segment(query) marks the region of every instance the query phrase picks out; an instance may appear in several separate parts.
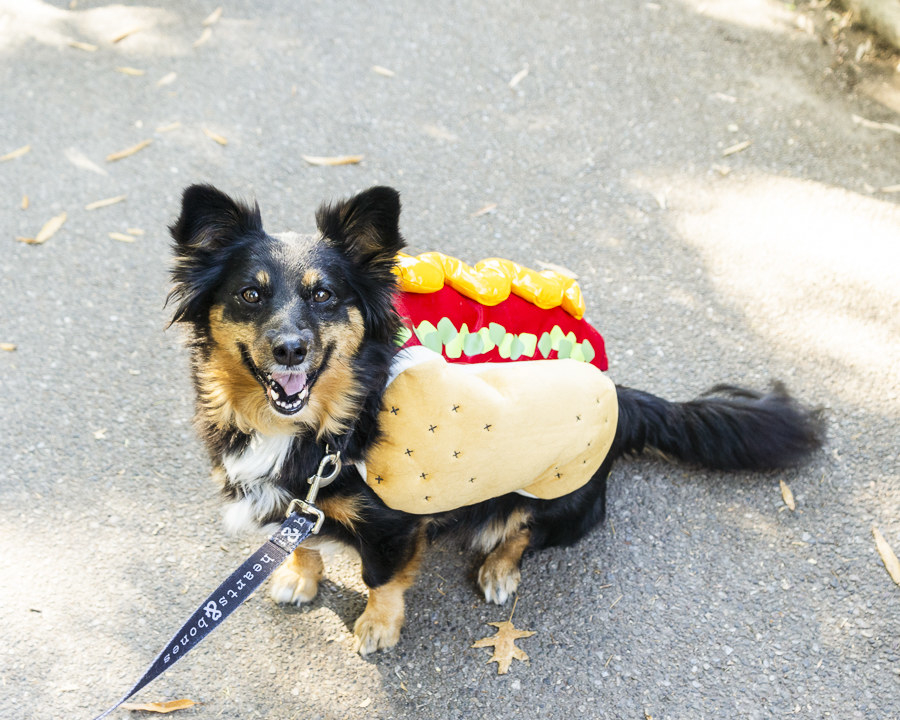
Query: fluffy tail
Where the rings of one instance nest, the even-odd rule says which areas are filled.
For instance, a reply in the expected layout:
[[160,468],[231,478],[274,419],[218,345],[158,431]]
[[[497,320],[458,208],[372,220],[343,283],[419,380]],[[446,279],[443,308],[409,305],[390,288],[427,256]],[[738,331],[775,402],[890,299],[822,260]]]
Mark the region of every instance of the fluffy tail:
[[808,409],[793,400],[781,384],[776,384],[769,393],[765,394],[725,385],[716,386],[695,400],[683,403],[672,403],[644,392],[618,386],[619,421],[612,449],[613,456],[640,453],[646,449],[653,449],[672,459],[719,470],[767,470],[799,464],[823,444],[824,426],[821,411]]

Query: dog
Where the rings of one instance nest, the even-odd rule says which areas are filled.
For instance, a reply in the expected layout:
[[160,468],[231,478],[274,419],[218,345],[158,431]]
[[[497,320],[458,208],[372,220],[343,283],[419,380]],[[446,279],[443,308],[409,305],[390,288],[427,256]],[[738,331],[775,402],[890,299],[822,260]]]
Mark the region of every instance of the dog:
[[584,485],[558,498],[540,499],[515,492],[432,514],[411,513],[389,507],[363,478],[359,466],[383,439],[379,414],[398,348],[396,339],[402,320],[396,306],[396,257],[406,244],[399,229],[400,197],[391,187],[373,187],[349,199],[321,206],[316,213],[317,233],[269,235],[263,228],[259,207],[236,200],[209,185],[194,185],[184,190],[180,215],[173,225],[172,322],[186,327],[196,399],[196,424],[208,449],[213,473],[228,500],[225,522],[232,531],[280,523],[291,500],[307,496],[307,483],[328,452],[340,451],[343,464],[336,479],[321,490],[314,504],[325,514],[321,532],[295,551],[273,576],[269,593],[279,603],[306,603],[315,597],[324,567],[318,548],[333,542],[356,549],[361,558],[362,578],[369,590],[366,608],[354,624],[355,648],[363,655],[397,644],[404,620],[404,592],[412,585],[426,545],[439,536],[456,535],[484,556],[477,580],[486,600],[502,604],[517,590],[524,551],[575,543],[605,518],[606,479],[615,460],[651,450],[673,460],[716,470],[766,470],[796,465],[807,459],[824,441],[821,412],[797,403],[779,384],[766,393],[722,385],[690,402],[672,402],[623,386],[614,387],[618,419],[608,452]]

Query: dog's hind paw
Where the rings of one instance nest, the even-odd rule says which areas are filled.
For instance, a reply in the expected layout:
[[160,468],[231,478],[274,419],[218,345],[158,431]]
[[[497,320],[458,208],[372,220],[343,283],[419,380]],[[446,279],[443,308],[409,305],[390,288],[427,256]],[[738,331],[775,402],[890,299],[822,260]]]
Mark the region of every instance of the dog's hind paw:
[[318,552],[306,550],[299,554],[299,549],[292,554],[288,560],[273,573],[270,583],[269,594],[278,604],[300,604],[312,601],[317,594],[319,582],[323,574],[323,565]]
[[479,570],[478,577],[478,583],[487,601],[503,605],[517,589],[522,575],[516,563],[509,562],[507,558],[495,556],[492,552],[486,559]]

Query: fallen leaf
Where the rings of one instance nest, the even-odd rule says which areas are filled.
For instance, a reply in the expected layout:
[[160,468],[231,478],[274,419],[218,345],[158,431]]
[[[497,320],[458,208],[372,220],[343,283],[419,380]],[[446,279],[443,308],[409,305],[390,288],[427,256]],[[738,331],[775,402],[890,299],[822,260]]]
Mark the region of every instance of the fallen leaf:
[[223,146],[227,146],[228,142],[226,138],[218,134],[213,132],[206,128],[203,128],[203,132],[206,136]]
[[751,140],[747,140],[740,143],[731,146],[722,151],[722,156],[725,157],[742,152],[751,146],[752,142]]
[[126,66],[116,67],[115,71],[126,75],[133,76],[141,76],[145,75],[145,71],[140,69],[135,68]]
[[796,506],[793,494],[788,485],[782,480],[780,480],[780,487],[783,500],[786,506],[792,511],[796,510]]
[[0,350],[7,352],[13,352],[17,350],[17,345],[12,343],[0,343]]
[[21,202],[21,206],[20,206],[22,210],[27,210],[30,204],[29,196],[26,194],[24,194]]
[[144,230],[137,228],[129,228],[125,231],[130,235],[138,236],[142,236],[145,234]]
[[900,586],[900,562],[891,547],[877,528],[873,526],[872,533],[876,543],[876,547],[887,570],[894,582]]
[[510,89],[514,89],[529,73],[529,67],[526,63],[522,70],[521,70],[509,81],[508,85]]
[[387,77],[395,77],[396,73],[390,69],[377,65],[372,66],[372,71],[380,75]]
[[98,46],[90,43],[72,40],[68,43],[70,47],[84,51],[89,52],[94,52],[98,50]]
[[76,148],[72,147],[66,149],[64,153],[67,159],[75,166],[105,176],[109,175],[107,171],[92,161],[83,153]]
[[498,207],[497,203],[491,203],[486,205],[472,214],[471,217],[474,218],[482,216],[491,212]]
[[169,132],[178,128],[181,126],[181,122],[176,121],[166,125],[158,126],[155,131],[158,133],[164,133]]
[[198,38],[194,41],[193,46],[195,48],[199,47],[208,41],[211,36],[212,32],[211,27],[205,27]]
[[171,84],[177,77],[177,73],[173,71],[169,73],[164,76],[156,83],[158,87],[160,87]]
[[131,243],[135,242],[135,238],[133,236],[117,232],[110,232],[108,234],[110,238],[121,242]]
[[312,156],[302,155],[301,157],[309,164],[315,166],[336,166],[360,163],[364,157],[363,155],[354,155],[332,156],[328,157],[322,156]]
[[84,209],[89,211],[113,205],[126,200],[127,195],[121,195],[112,197],[101,200],[95,201],[86,205]]
[[123,703],[120,707],[127,710],[152,712],[165,714],[175,711],[192,707],[198,704],[191,700],[187,699],[179,699],[170,701],[146,703],[142,704],[134,703]]
[[566,277],[576,280],[579,278],[578,274],[569,268],[553,263],[537,260],[537,263],[542,269],[551,270]]
[[54,217],[47,221],[34,238],[18,238],[16,239],[27,244],[42,244],[52,237],[62,226],[66,220],[67,214],[64,212],[59,215]]
[[202,21],[202,25],[207,26],[214,24],[219,20],[222,15],[223,10],[221,6],[219,6],[205,19]]
[[498,622],[487,623],[498,628],[497,633],[493,636],[480,639],[473,644],[472,648],[494,647],[493,656],[486,662],[498,662],[498,674],[506,674],[514,658],[524,662],[529,660],[528,655],[515,645],[515,640],[535,635],[534,631],[525,631],[516,629],[510,620]]
[[28,153],[31,149],[31,145],[26,145],[8,153],[0,157],[0,162],[3,162],[18,158]]
[[135,154],[148,146],[152,143],[152,139],[147,139],[129,148],[106,156],[106,162],[112,162],[120,160]]
[[900,134],[900,126],[890,123],[885,123],[868,120],[857,115],[853,114],[851,117],[853,122],[867,128],[885,130]]
[[111,41],[114,45],[118,43],[130,36],[140,31],[142,29],[139,27],[134,27],[112,38]]

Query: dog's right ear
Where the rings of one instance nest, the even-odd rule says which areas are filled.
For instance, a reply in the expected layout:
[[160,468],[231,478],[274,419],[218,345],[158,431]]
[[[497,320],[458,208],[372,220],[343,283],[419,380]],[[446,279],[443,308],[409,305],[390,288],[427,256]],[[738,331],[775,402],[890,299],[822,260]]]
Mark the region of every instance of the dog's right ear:
[[205,311],[225,269],[225,255],[228,250],[264,234],[258,204],[252,207],[234,200],[211,185],[192,185],[183,192],[181,215],[169,229],[174,240],[175,262],[171,271],[173,286],[166,303],[175,303],[172,322],[192,322],[201,328],[207,320]]
[[176,253],[183,255],[199,250],[217,250],[228,246],[252,233],[262,233],[262,224],[258,203],[250,206],[235,200],[211,185],[192,185],[183,192],[181,214],[176,222],[169,228],[176,245]]

